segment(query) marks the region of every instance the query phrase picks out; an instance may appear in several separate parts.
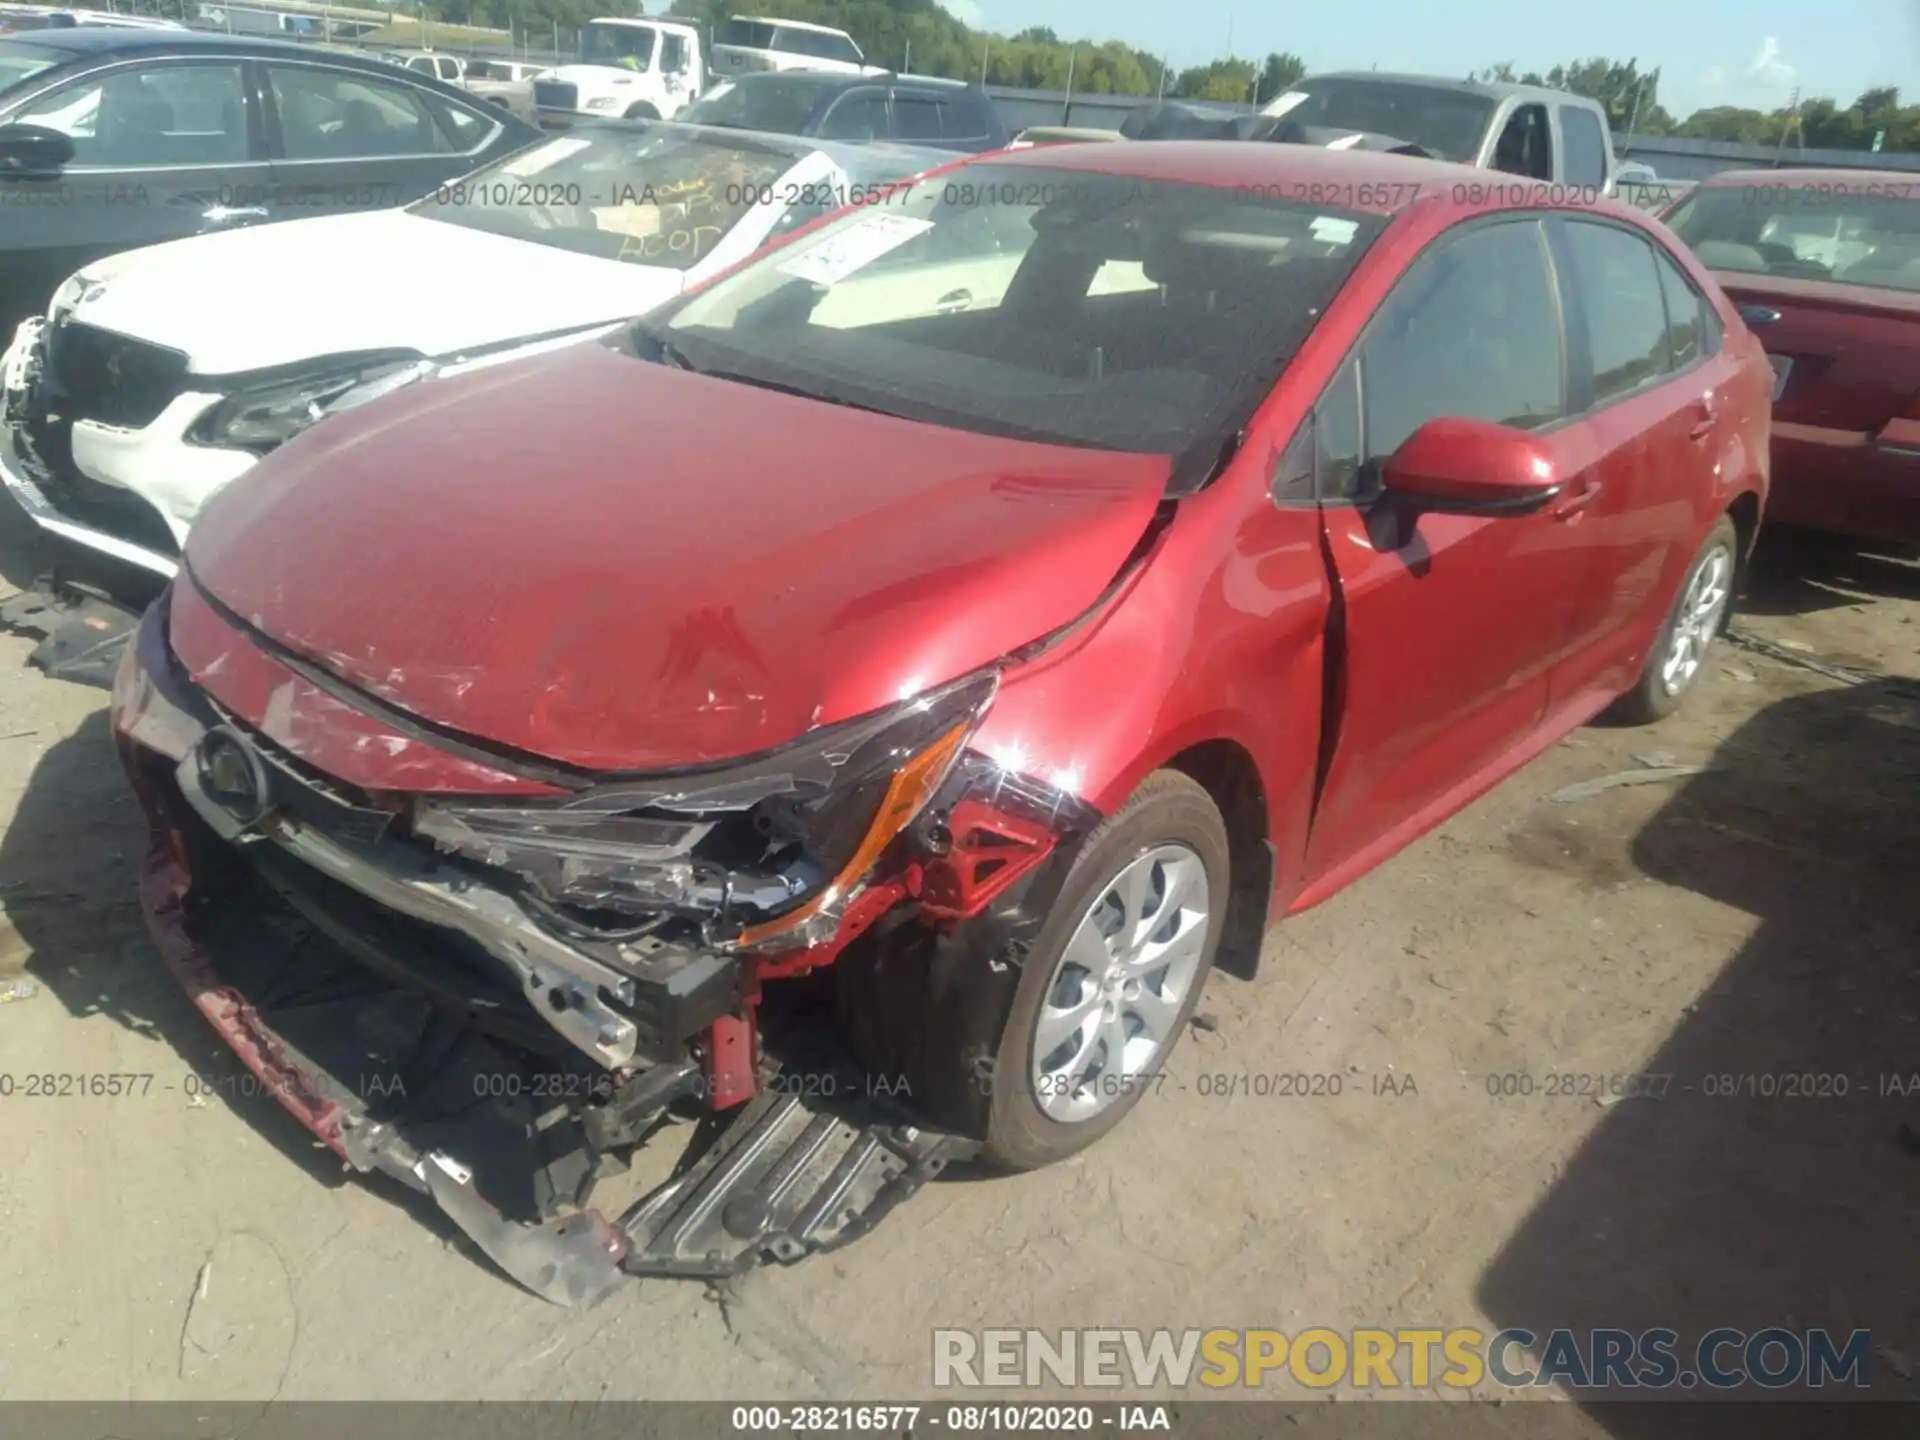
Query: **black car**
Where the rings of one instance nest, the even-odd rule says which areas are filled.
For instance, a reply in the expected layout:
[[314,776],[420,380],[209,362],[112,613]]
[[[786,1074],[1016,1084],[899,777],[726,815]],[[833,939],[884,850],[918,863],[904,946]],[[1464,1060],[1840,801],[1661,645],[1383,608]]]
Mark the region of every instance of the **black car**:
[[973,153],[1003,148],[1009,137],[991,101],[981,86],[937,78],[884,73],[868,75],[815,72],[756,72],[720,81],[675,118],[690,123],[856,142],[890,140],[920,146]]
[[83,26],[0,36],[0,350],[20,320],[43,309],[60,283],[81,266],[110,253],[228,226],[398,205],[419,198],[437,185],[543,138],[536,128],[448,84],[374,59],[290,43],[192,32]]

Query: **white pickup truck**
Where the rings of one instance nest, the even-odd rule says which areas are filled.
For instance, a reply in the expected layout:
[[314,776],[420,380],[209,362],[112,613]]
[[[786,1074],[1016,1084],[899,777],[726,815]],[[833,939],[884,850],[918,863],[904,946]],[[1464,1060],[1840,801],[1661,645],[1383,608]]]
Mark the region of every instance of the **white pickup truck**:
[[881,68],[869,65],[860,48],[847,32],[828,26],[806,22],[759,17],[735,16],[720,24],[712,49],[712,68],[717,77],[733,77],[754,72],[807,70],[849,74],[885,73]]
[[1607,112],[1597,101],[1565,91],[1510,83],[1480,82],[1428,75],[1348,72],[1305,77],[1262,108],[1262,119],[1284,120],[1309,129],[1367,132],[1418,145],[1434,158],[1506,172],[1579,193],[1612,193],[1618,164],[1612,148]]
[[699,96],[706,86],[706,69],[700,32],[691,24],[671,20],[609,17],[590,20],[580,29],[577,61],[553,68],[533,81],[535,121],[544,129],[567,129],[579,120],[613,118],[670,119]]

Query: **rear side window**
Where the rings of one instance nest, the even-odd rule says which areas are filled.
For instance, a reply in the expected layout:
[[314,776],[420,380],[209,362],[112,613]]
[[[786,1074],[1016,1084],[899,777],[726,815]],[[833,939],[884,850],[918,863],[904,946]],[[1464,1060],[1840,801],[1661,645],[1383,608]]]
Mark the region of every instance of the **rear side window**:
[[1592,110],[1582,106],[1565,106],[1560,109],[1562,137],[1564,145],[1565,180],[1569,185],[1601,187],[1606,181],[1606,141],[1599,118]]
[[1715,333],[1711,323],[1708,303],[1695,289],[1673,261],[1656,249],[1656,264],[1666,305],[1668,342],[1672,366],[1676,370],[1682,369],[1715,349]]
[[941,109],[937,101],[931,97],[895,92],[893,106],[895,138],[909,141],[942,139]]
[[438,96],[422,96],[423,101],[435,114],[444,131],[450,135],[458,152],[464,154],[478,147],[492,131],[495,121],[447,101]]
[[285,156],[289,159],[354,159],[456,152],[454,136],[437,123],[422,91],[411,85],[361,73],[295,65],[275,65],[268,66],[269,83],[279,117]]
[[1492,169],[1543,180],[1553,179],[1551,135],[1546,106],[1530,103],[1515,110],[1497,141]]
[[1443,416],[1475,418],[1533,430],[1565,415],[1565,370],[1559,310],[1543,227],[1536,219],[1479,227],[1443,240],[1414,263],[1370,324],[1360,352],[1360,380],[1367,458],[1384,460],[1426,421]]
[[823,138],[863,142],[886,138],[888,133],[887,103],[884,96],[868,93],[846,95],[836,102],[819,127],[818,134]]
[[972,94],[941,101],[944,134],[945,138],[961,140],[985,140],[993,134],[992,117],[985,103]]
[[737,47],[755,49],[774,49],[775,28],[770,24],[752,20],[730,19],[722,26],[717,37],[717,43]]
[[862,63],[862,56],[852,40],[845,36],[783,27],[777,31],[774,44],[770,47],[786,52],[816,58],[856,64]]
[[1662,282],[1651,246],[1644,238],[1623,228],[1581,221],[1567,221],[1566,228],[1573,282],[1578,289],[1587,322],[1595,405],[1602,405],[1640,387],[1668,370],[1668,320]]

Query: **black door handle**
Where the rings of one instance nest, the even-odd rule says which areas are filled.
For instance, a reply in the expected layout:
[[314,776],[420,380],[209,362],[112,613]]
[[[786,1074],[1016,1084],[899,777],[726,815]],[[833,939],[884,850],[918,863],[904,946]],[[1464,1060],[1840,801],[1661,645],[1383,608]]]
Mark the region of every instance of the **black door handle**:
[[1739,315],[1750,326],[1758,326],[1776,323],[1782,318],[1781,312],[1766,306],[1750,304],[1739,306]]

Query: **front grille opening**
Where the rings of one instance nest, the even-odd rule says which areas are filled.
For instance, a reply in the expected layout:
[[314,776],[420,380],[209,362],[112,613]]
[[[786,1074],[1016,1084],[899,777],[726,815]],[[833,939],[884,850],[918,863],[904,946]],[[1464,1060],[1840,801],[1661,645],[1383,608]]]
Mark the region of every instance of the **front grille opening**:
[[46,341],[45,370],[53,392],[54,407],[68,418],[83,418],[118,427],[138,429],[152,423],[181,392],[189,363],[184,353],[128,338],[87,324],[66,320],[49,327]]

